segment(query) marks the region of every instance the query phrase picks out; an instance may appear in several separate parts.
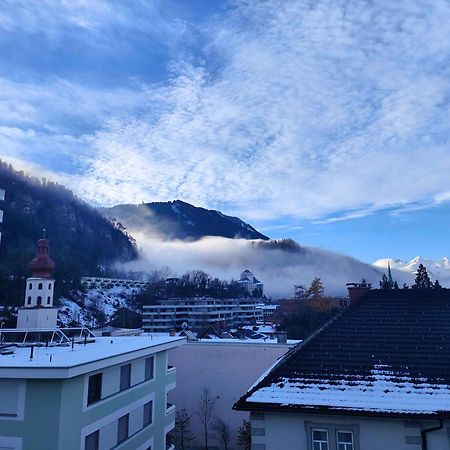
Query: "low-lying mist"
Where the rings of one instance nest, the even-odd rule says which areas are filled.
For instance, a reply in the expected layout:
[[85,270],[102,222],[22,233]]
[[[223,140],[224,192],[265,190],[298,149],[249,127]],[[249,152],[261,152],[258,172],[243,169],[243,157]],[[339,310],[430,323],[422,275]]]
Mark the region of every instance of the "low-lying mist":
[[[164,241],[154,235],[150,236],[144,233],[130,230],[143,252],[143,257],[139,260],[125,265],[121,268],[125,270],[150,272],[165,268],[169,269],[172,275],[179,275],[190,270],[202,270],[221,279],[238,279],[242,270],[249,269],[264,285],[265,295],[276,298],[289,297],[294,294],[294,285],[301,284],[308,287],[314,277],[321,277],[328,295],[346,295],[346,282],[360,282],[363,278],[377,287],[383,271],[348,256],[310,247],[303,247],[291,241],[251,241],[243,239],[230,239],[218,237],[208,237],[194,241]],[[398,282],[400,286],[406,281],[410,282],[407,274],[399,273]]]

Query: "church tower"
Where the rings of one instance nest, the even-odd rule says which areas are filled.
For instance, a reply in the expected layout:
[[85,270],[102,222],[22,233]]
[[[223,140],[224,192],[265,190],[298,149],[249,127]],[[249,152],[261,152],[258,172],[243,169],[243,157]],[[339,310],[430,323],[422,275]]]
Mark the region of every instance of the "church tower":
[[26,284],[24,304],[18,311],[17,328],[26,329],[49,328],[56,328],[57,324],[57,308],[53,307],[54,284],[52,273],[55,267],[55,262],[49,257],[49,241],[44,237],[38,241],[36,256],[30,261],[28,266],[31,271],[32,276],[26,280]]

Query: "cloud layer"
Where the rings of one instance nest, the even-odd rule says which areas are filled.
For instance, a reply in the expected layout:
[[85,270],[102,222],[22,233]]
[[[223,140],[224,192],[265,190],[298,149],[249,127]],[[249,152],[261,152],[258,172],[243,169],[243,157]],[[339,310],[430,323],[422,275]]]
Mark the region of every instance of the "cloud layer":
[[[261,222],[276,217],[323,220],[360,217],[381,209],[447,201],[450,158],[448,154],[449,114],[450,4],[444,0],[397,2],[351,0],[283,1],[234,1],[224,13],[197,24],[166,20],[157,36],[174,35],[171,57],[166,81],[155,83],[131,77],[125,85],[100,87],[49,75],[44,81],[11,79],[4,74],[1,80],[0,143],[5,155],[40,164],[55,172],[64,172],[67,181],[81,196],[101,204],[180,199]],[[87,39],[83,32],[99,34],[99,42],[114,42],[114,36],[131,29],[128,46],[136,45],[134,34],[147,33],[158,14],[158,3],[138,3],[135,7],[114,9],[109,2],[57,2],[56,12],[36,21],[44,9],[33,14],[24,7],[3,8],[0,18],[2,34],[12,33],[25,21],[33,20],[27,32],[31,33],[74,28],[74,39]],[[202,36],[193,44],[192,35]]]

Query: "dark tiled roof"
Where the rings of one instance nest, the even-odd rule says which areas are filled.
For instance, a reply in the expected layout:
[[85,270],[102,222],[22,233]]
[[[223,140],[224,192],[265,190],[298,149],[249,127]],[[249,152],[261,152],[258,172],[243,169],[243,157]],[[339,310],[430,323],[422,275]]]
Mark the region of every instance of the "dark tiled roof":
[[450,289],[424,291],[408,290],[373,290],[330,322],[312,338],[297,346],[285,355],[262,380],[258,382],[236,403],[235,408],[245,410],[296,410],[354,414],[411,416],[450,415]]

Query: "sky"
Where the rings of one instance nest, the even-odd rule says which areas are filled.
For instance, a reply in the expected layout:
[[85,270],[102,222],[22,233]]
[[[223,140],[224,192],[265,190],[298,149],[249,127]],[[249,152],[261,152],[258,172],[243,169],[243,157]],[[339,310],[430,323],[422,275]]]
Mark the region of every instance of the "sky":
[[385,257],[410,259],[417,255],[434,258],[448,255],[448,226],[450,215],[450,110],[450,3],[446,0],[414,0],[390,2],[383,0],[232,0],[137,0],[129,3],[100,0],[2,0],[0,10],[0,157],[34,174],[56,180],[93,205],[109,205],[178,199],[240,217],[271,237],[291,237],[304,244],[342,252],[368,262]]

